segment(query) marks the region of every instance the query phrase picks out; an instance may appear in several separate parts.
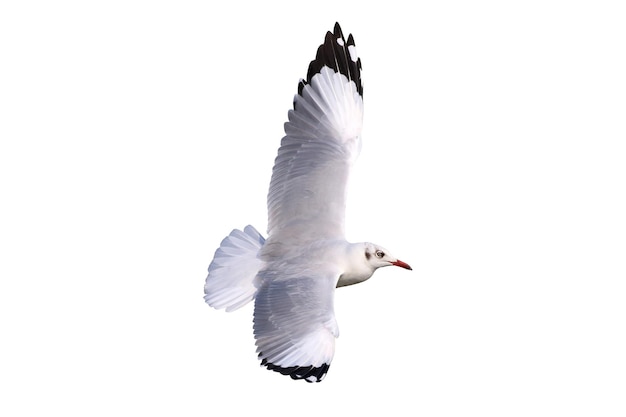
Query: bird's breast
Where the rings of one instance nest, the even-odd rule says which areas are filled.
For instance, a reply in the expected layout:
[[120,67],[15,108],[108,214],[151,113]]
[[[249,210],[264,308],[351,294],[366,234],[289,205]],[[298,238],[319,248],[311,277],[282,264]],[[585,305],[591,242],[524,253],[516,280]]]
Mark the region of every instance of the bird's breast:
[[369,271],[355,271],[345,272],[340,275],[337,285],[337,287],[347,286],[359,283],[364,281],[368,279],[372,276],[373,272],[368,270]]

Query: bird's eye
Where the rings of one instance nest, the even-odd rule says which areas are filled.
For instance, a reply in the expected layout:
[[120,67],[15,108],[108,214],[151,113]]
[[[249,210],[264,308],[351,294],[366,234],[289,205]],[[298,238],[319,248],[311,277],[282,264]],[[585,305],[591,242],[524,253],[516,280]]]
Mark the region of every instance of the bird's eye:
[[379,250],[376,251],[376,256],[379,258],[385,257],[383,256],[385,255],[383,251]]

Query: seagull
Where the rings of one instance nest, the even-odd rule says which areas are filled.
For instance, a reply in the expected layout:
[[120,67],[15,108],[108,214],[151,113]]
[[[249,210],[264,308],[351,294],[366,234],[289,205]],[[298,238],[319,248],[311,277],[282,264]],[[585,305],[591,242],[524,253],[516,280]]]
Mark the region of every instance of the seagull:
[[345,39],[337,22],[332,33],[328,32],[314,59],[309,66],[306,80],[301,79],[284,127],[285,133],[274,164],[268,195],[268,226],[266,239],[250,224],[242,230],[236,229],[223,239],[209,266],[204,288],[204,300],[213,308],[233,311],[254,300],[254,314],[253,327],[258,356],[263,367],[298,380],[320,382],[328,373],[339,331],[334,312],[334,289],[355,284],[368,280],[378,268],[392,265],[411,270],[408,264],[398,259],[381,246],[369,242],[351,243],[345,240],[344,225],[346,198],[346,187],[350,169],[360,150],[363,112],[363,88],[361,78],[361,61],[357,54],[352,33]]

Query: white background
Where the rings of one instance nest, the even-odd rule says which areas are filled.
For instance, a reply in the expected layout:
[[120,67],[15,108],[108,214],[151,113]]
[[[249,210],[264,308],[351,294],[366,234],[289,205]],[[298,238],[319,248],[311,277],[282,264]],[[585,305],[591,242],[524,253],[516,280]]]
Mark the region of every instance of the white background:
[[[305,2],[205,2],[199,1],[3,2],[0,8],[0,227],[1,415],[134,416],[298,415],[543,416],[622,416],[626,414],[626,194],[626,15],[617,1],[431,2],[345,2],[316,0]],[[273,160],[297,83],[335,20],[354,35],[364,68],[365,104],[364,146],[350,185],[347,239],[378,242],[414,267],[412,272],[393,267],[378,271],[369,282],[337,291],[336,311],[341,333],[329,375],[321,384],[305,384],[265,370],[258,366],[252,334],[252,305],[231,314],[210,309],[202,300],[205,271],[219,242],[233,228],[252,224],[266,230],[265,200]]]

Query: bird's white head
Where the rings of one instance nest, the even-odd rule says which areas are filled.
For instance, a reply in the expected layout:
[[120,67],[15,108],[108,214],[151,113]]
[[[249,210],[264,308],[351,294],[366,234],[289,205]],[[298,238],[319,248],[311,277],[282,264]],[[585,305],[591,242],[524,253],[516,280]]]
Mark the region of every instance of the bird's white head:
[[357,244],[351,244],[351,262],[350,269],[341,275],[337,287],[355,284],[366,280],[371,277],[375,270],[381,267],[390,266],[398,266],[409,270],[413,270],[408,264],[398,259],[392,255],[383,247],[368,242]]
[[374,244],[370,243],[365,243],[364,256],[367,263],[371,266],[373,271],[381,267],[388,266],[398,266],[409,270],[413,270],[408,264],[396,258],[392,255],[384,248]]

